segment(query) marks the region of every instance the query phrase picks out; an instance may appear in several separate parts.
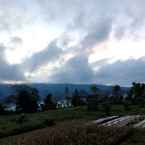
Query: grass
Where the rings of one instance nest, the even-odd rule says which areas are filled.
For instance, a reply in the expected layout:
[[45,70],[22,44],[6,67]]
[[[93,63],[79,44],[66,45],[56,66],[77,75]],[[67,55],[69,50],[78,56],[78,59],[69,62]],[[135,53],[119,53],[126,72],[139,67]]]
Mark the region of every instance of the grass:
[[67,120],[72,120],[77,119],[88,120],[97,119],[97,117],[99,114],[99,112],[89,112],[83,107],[78,107],[76,108],[65,109],[55,110],[49,111],[36,113],[30,114],[25,114],[26,120],[23,124],[18,124],[17,121],[19,119],[20,115],[8,115],[0,116],[0,137],[3,137],[11,135],[18,134],[23,132],[30,131],[35,129],[47,127],[47,123],[45,123],[50,121],[48,120],[53,120],[56,122]]
[[[26,121],[22,124],[18,124],[17,121],[20,116],[21,115],[8,115],[0,116],[0,138],[12,135],[20,134],[21,133],[26,132],[37,129],[47,127],[49,124],[46,123],[51,121],[60,122],[68,120],[84,120],[82,121],[94,120],[105,115],[104,111],[102,107],[100,107],[99,111],[93,112],[88,112],[86,107],[75,107],[77,108],[61,109],[43,112],[41,112],[30,114],[25,114],[26,118]],[[119,115],[138,114],[144,114],[145,112],[145,108],[140,108],[137,106],[131,106],[130,110],[129,111],[125,111],[123,106],[121,105],[113,105],[111,111],[110,115]]]
[[[7,138],[0,141],[0,144],[3,145],[113,145],[118,144],[127,136],[129,132],[129,128],[107,128],[99,127],[95,125],[85,125],[85,122],[81,121],[82,122],[76,121],[69,121],[61,123],[60,123],[55,126],[39,130],[30,132],[25,134],[19,135],[12,137]],[[118,132],[120,133],[115,133]]]

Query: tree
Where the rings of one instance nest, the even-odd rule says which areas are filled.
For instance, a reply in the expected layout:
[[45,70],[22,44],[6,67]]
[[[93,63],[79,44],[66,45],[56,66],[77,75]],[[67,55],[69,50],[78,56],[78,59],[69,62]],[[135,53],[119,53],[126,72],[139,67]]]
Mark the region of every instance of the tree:
[[73,94],[72,101],[72,105],[76,107],[77,106],[81,105],[81,101],[80,97],[79,92],[76,88]]
[[145,104],[145,84],[137,83],[133,82],[132,85],[131,89],[130,90],[130,94],[131,94],[133,98],[133,102],[136,104],[140,105],[142,108]]
[[52,94],[48,94],[44,100],[44,105],[42,109],[45,110],[56,109],[56,104],[53,100],[52,98]]
[[64,94],[65,92],[65,97],[67,105],[68,107],[71,103],[72,98],[72,94],[71,94],[68,86],[65,87],[65,91]]
[[91,89],[91,90],[94,96],[95,95],[96,95],[98,90],[97,86],[95,85],[97,84],[93,84],[90,89]]
[[134,97],[135,98],[142,96],[142,84],[133,82],[132,85],[131,90],[130,88],[131,93]]
[[112,88],[112,99],[111,97],[112,103],[117,104],[122,103],[123,97],[121,95],[121,87],[118,85],[114,85]]
[[112,91],[113,95],[118,97],[120,95],[121,87],[118,85],[116,85],[112,87]]
[[33,113],[37,111],[38,109],[38,103],[37,103],[39,96],[37,89],[31,88],[27,86],[26,87],[18,90],[16,97],[16,111],[18,112],[29,113]]
[[98,94],[97,93],[98,89],[96,85],[94,85],[96,84],[92,85],[90,89],[91,89],[92,93],[92,95],[90,95],[87,97],[88,109],[90,111],[97,111],[98,109]]
[[5,105],[1,102],[0,103],[0,115],[2,115],[6,113],[5,109]]

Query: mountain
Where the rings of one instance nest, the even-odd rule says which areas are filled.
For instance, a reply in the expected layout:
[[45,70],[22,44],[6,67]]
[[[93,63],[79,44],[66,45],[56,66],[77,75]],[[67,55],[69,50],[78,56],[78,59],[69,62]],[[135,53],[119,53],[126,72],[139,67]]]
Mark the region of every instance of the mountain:
[[[24,84],[29,86],[35,88],[39,91],[39,93],[42,98],[46,96],[48,93],[52,93],[58,100],[62,100],[64,98],[65,94],[65,90],[66,86],[68,88],[70,93],[71,93],[76,89],[78,89],[80,91],[85,91],[87,93],[91,93],[90,87],[92,86],[89,84],[54,84],[38,83],[34,83],[30,84]],[[22,84],[17,85],[7,84],[0,84],[0,99],[2,99],[8,96],[9,95],[14,94],[16,93],[16,89],[14,88],[19,87],[23,86],[22,85]],[[105,94],[109,94],[107,95],[111,94],[112,88],[112,86],[101,85],[97,85],[98,90],[102,93]],[[129,88],[125,87],[121,87],[122,93],[126,93],[127,92]]]

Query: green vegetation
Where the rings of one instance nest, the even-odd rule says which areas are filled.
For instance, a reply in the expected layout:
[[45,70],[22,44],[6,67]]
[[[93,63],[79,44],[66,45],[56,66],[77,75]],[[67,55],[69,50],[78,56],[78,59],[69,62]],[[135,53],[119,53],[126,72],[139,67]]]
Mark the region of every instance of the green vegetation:
[[[76,121],[65,121],[62,123],[58,123],[54,126],[52,126],[48,128],[43,129],[39,129],[35,131],[30,132],[19,135],[9,137],[1,139],[0,140],[0,144],[3,145],[53,145],[83,145],[89,145],[87,144],[96,145],[145,145],[145,129],[131,129],[126,127],[124,128],[109,128],[99,127],[95,125],[86,125],[86,122],[81,120],[82,121],[78,121],[74,120]],[[115,133],[118,132],[120,133]]]
[[[32,88],[25,86],[18,89],[16,94],[11,96],[7,101],[16,105],[16,111],[13,112],[13,114],[6,110],[4,104],[0,105],[0,138],[21,134],[26,132],[30,132],[30,133],[26,133],[26,136],[30,136],[28,141],[22,140],[18,137],[14,138],[16,142],[11,145],[23,144],[23,142],[29,145],[29,140],[31,142],[35,141],[30,145],[36,144],[33,133],[31,135],[31,131],[38,130],[46,127],[46,131],[38,137],[38,143],[45,145],[47,143],[53,145],[52,142],[56,142],[55,144],[60,145],[70,144],[73,145],[85,144],[104,145],[111,145],[115,143],[122,143],[124,140],[123,145],[130,145],[133,141],[134,145],[142,145],[144,142],[143,138],[141,138],[141,144],[134,144],[138,142],[138,137],[141,133],[144,134],[145,130],[138,130],[126,128],[122,128],[122,130],[119,134],[115,134],[117,128],[102,128],[86,126],[86,121],[95,120],[101,117],[109,116],[140,115],[145,115],[145,103],[144,105],[145,97],[145,84],[133,83],[132,87],[126,96],[122,96],[120,86],[116,85],[112,88],[112,95],[106,96],[98,92],[98,88],[94,85],[91,86],[92,93],[84,97],[80,91],[75,90],[71,96],[67,87],[65,92],[65,96],[68,105],[70,103],[74,106],[70,108],[66,108],[56,109],[56,103],[53,99],[52,94],[48,94],[43,101],[39,107],[39,93],[36,88]],[[73,121],[80,121],[81,126],[74,126],[74,124],[69,124],[68,127],[66,122],[71,123]],[[57,126],[63,122],[63,127]],[[53,129],[53,133],[48,129]],[[9,139],[7,137],[4,141]],[[61,136],[57,135],[61,133]],[[84,140],[80,139],[84,137]],[[43,138],[45,142],[43,144]],[[69,137],[69,139],[64,137]],[[63,141],[59,143],[58,141]],[[53,141],[51,140],[53,137]],[[79,142],[75,141],[78,140]]]
[[44,100],[44,103],[42,108],[40,109],[44,111],[56,109],[56,104],[53,100],[53,98],[52,94],[48,94]]
[[76,88],[75,90],[72,97],[72,102],[71,100],[72,105],[76,107],[76,106],[80,106],[81,104],[81,99],[79,93],[79,92]]
[[[129,134],[130,130],[129,128],[109,128],[99,127],[95,125],[86,125],[85,122],[81,121],[82,122],[76,121],[72,121],[68,122],[64,122],[55,126],[39,130],[28,133],[25,134],[7,138],[0,141],[0,144],[5,145],[108,145],[117,144],[119,143],[126,138],[127,135]],[[120,133],[115,133],[118,132]]]
[[78,119],[87,119],[85,120],[92,119],[96,119],[96,116],[100,113],[98,112],[87,112],[85,108],[83,108],[77,107],[79,108],[62,109],[54,110],[43,112],[32,113],[30,114],[25,114],[23,122],[23,115],[20,114],[16,115],[6,115],[0,116],[0,137],[8,136],[14,134],[19,134],[19,133],[28,131],[40,128],[48,127],[47,126],[46,120],[53,120],[57,122],[60,121]]
[[[53,122],[51,121],[57,122],[69,120],[81,120],[85,121],[89,120],[93,120],[106,115],[102,106],[99,106],[99,110],[95,112],[91,112],[87,111],[87,107],[83,106],[85,107],[80,107],[64,109],[52,110],[44,112],[40,112],[28,114],[10,115],[6,115],[0,116],[0,137],[9,136],[9,135],[18,134],[40,128],[43,128],[49,126],[49,122]],[[112,107],[111,105],[110,115],[118,115],[137,114],[144,114],[145,112],[145,108],[140,108],[137,106],[131,106],[129,111],[124,110],[124,107],[121,105],[113,105]]]

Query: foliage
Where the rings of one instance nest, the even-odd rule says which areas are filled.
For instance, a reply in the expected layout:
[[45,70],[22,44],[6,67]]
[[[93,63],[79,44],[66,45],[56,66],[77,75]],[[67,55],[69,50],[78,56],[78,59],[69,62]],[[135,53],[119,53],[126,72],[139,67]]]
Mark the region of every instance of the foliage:
[[94,111],[98,110],[98,94],[97,93],[98,89],[96,85],[97,84],[93,84],[90,88],[92,92],[92,95],[90,95],[87,97],[88,109],[90,111]]
[[53,98],[52,94],[48,94],[46,98],[44,100],[44,104],[42,110],[46,110],[45,111],[47,110],[56,109],[56,104],[53,100]]
[[[30,114],[25,114],[25,122],[24,120],[21,126],[18,122],[19,117],[20,118],[23,120],[19,114],[7,115],[0,116],[0,137],[5,137],[11,135],[17,134],[30,131],[35,129],[42,128],[43,128],[49,125],[46,124],[51,120],[54,120],[54,122],[57,122],[69,120],[94,120],[98,118],[106,115],[103,106],[98,106],[100,110],[92,112],[88,111],[87,112],[87,107],[83,106],[84,107],[78,107],[66,109],[51,110],[43,112],[39,112]],[[140,108],[136,105],[130,105],[130,110],[126,111],[126,109],[125,111],[123,105],[113,105],[111,106],[110,115],[130,115],[145,114],[145,108]]]
[[6,113],[5,107],[6,109],[6,107],[4,103],[0,102],[0,115],[2,115]]
[[39,94],[38,96],[38,91],[36,89],[32,88],[28,87],[30,88],[24,88],[20,90],[17,92],[16,103],[16,111],[19,112],[30,113],[37,112],[38,106],[37,102],[38,100]]
[[94,84],[93,85],[92,84],[90,88],[92,92],[92,93],[96,95],[96,94],[98,90],[97,86],[98,85]]
[[72,105],[76,107],[76,106],[80,106],[81,104],[81,100],[79,92],[76,88],[75,90],[72,97]]
[[110,99],[113,104],[122,104],[123,98],[122,94],[121,93],[121,87],[118,85],[114,85],[112,88],[112,95]]
[[133,103],[135,104],[139,104],[141,107],[145,105],[145,84],[141,83],[136,83],[134,81],[130,90],[130,92],[133,97]]
[[118,85],[116,85],[112,87],[112,92],[114,96],[118,96],[121,90],[121,87]]
[[87,103],[88,109],[88,111],[97,111],[98,109],[98,97],[95,95],[90,95],[89,97],[88,95],[87,101],[88,105]]

